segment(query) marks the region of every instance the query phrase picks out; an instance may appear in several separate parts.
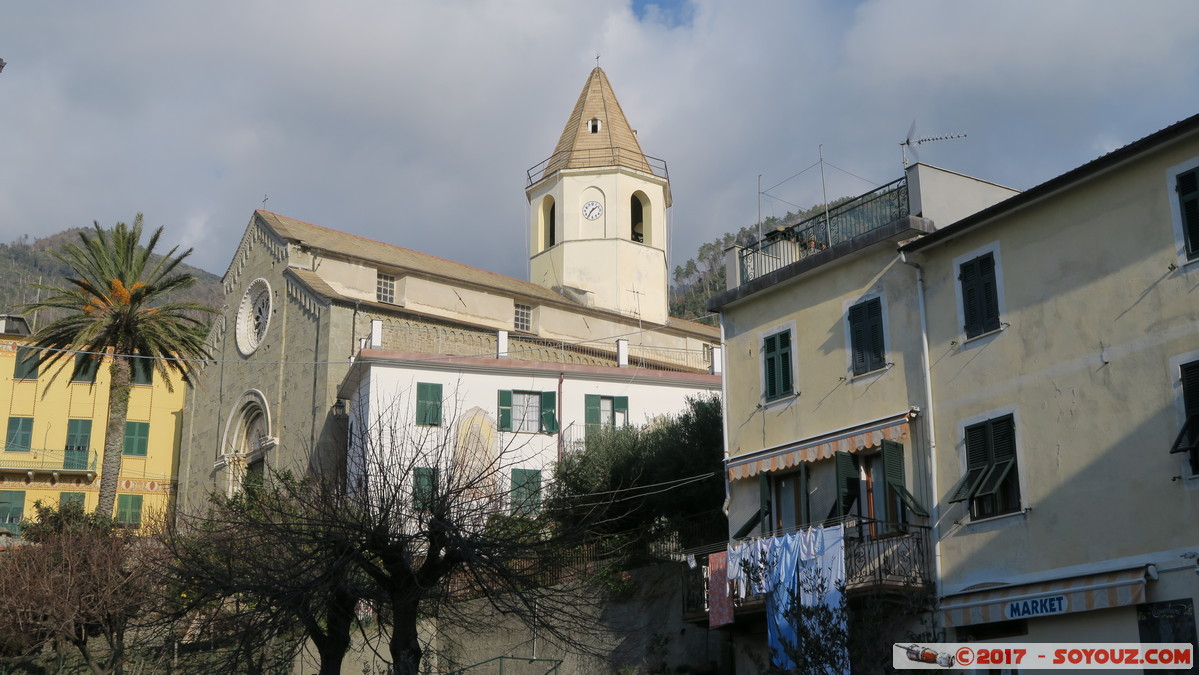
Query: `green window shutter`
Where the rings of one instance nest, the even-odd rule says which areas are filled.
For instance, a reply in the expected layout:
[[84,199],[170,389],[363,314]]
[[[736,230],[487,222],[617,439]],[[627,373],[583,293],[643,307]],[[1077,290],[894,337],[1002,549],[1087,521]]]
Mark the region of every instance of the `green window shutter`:
[[860,479],[856,462],[853,456],[849,453],[836,450],[835,455],[836,483],[837,487],[837,502],[835,506],[837,518],[849,515],[851,509],[858,496]]
[[629,417],[628,415],[629,405],[627,396],[617,396],[613,398],[613,407],[614,419],[619,417],[619,414],[622,413],[627,426]]
[[773,511],[771,497],[771,483],[769,475],[765,472],[759,472],[759,495],[760,499],[758,516],[760,525],[760,532],[764,534],[768,533],[772,531]]
[[440,426],[442,422],[442,385],[434,383],[417,383],[417,396],[416,421],[417,425],[434,426]]
[[542,476],[540,470],[515,468],[511,472],[511,511],[513,515],[532,515],[540,510],[541,498],[541,486]]
[[1183,391],[1184,413],[1187,419],[1199,413],[1199,360],[1181,365],[1180,370],[1181,383]]
[[584,420],[586,431],[589,435],[599,428],[601,423],[600,402],[601,398],[599,395],[587,394],[585,400]]
[[766,399],[774,399],[787,395],[793,392],[790,335],[790,330],[779,332],[764,339],[762,348],[765,377]]
[[118,494],[117,497],[117,515],[116,520],[119,525],[130,527],[138,527],[141,523],[141,518],[143,495]]
[[23,508],[25,497],[25,491],[7,490],[0,490],[0,529],[16,534],[20,533],[20,525],[23,515]]
[[499,428],[504,431],[512,431],[512,390],[500,390],[498,393],[498,406]]
[[9,417],[8,424],[5,447],[5,451],[29,451],[31,447],[33,418],[27,417]]
[[136,385],[151,385],[153,378],[153,367],[156,360],[149,358],[136,358],[131,360],[131,384]]
[[540,430],[544,433],[555,433],[559,431],[559,424],[556,413],[556,391],[541,392],[540,413]]
[[[884,467],[885,482],[897,493],[907,510],[918,516],[927,517],[928,513],[906,487],[903,449],[903,445],[895,441],[885,440],[881,442]],[[898,521],[898,516],[887,519]]]
[[1180,174],[1176,177],[1176,191],[1178,196],[1187,257],[1189,261],[1199,257],[1199,168]]
[[85,502],[85,493],[81,492],[76,492],[64,491],[60,493],[60,499],[59,501],[60,509],[70,503],[77,503],[82,506]]
[[413,471],[413,506],[419,510],[427,510],[433,507],[437,491],[437,480],[438,472],[437,468],[417,467]]
[[19,347],[16,353],[13,380],[32,380],[37,379],[38,375],[40,359],[40,351],[29,347]]
[[982,333],[982,305],[979,272],[979,260],[975,259],[962,263],[960,268],[959,279],[960,279],[963,305],[964,329],[967,337],[972,337]]
[[881,307],[881,299],[874,298],[849,308],[851,354],[853,373],[857,375],[881,369],[885,366],[885,351],[883,341],[883,329]]
[[953,503],[968,500],[973,498],[985,474],[989,469],[991,464],[989,423],[981,423],[970,426],[965,429],[965,438],[967,470],[964,476],[954,487],[950,494],[949,502]]
[[71,382],[91,383],[95,382],[101,359],[95,355],[89,354],[76,354]]
[[979,269],[982,306],[982,331],[987,332],[996,330],[1000,327],[997,290],[997,281],[993,254],[989,253],[980,258]]
[[125,436],[123,450],[123,454],[127,456],[134,456],[143,457],[147,456],[148,448],[149,422],[137,422],[127,421],[125,428]]
[[64,469],[84,470],[88,468],[88,461],[92,420],[88,419],[68,419],[67,438],[64,450]]

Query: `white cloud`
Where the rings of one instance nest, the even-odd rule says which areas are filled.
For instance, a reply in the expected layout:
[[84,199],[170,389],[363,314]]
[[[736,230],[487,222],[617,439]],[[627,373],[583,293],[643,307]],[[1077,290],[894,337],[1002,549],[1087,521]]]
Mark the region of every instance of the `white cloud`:
[[[252,210],[261,206],[287,215],[517,276],[526,270],[524,171],[550,154],[597,53],[646,151],[669,162],[675,201],[673,257],[681,263],[704,241],[753,222],[757,213],[757,176],[771,186],[815,162],[820,145],[830,165],[881,183],[900,176],[899,146],[914,117],[922,135],[967,133],[969,138],[923,145],[921,159],[1016,187],[1028,187],[1199,111],[1196,3],[1081,1],[980,3],[870,0],[855,4],[782,0],[658,2],[637,17],[628,1],[603,0],[582,4],[537,0],[289,2],[215,0],[205,3],[76,2],[16,4],[0,26],[0,56],[9,62],[0,78],[0,240],[131,218],[138,210],[167,227],[167,239],[196,246],[196,263],[222,273]],[[784,201],[764,200],[765,216],[820,200],[819,172],[810,171],[772,192]],[[857,178],[826,166],[830,195],[856,194],[870,187]]]

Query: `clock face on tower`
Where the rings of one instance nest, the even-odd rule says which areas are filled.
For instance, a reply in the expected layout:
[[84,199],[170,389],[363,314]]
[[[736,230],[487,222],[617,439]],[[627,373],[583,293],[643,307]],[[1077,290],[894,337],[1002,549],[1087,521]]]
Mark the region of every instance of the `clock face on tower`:
[[603,205],[596,201],[589,201],[582,206],[582,213],[585,218],[589,220],[596,220],[603,214]]

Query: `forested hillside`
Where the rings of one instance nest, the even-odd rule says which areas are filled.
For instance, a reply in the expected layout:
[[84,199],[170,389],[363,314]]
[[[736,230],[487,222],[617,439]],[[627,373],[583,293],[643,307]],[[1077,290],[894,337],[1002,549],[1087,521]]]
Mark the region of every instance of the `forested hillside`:
[[[33,240],[27,234],[14,242],[0,245],[0,313],[25,315],[32,323],[33,317],[20,306],[38,300],[38,291],[32,284],[61,285],[62,279],[70,273],[70,268],[58,261],[51,253],[65,244],[78,242],[78,232],[83,228],[75,228]],[[219,308],[223,297],[218,275],[187,265],[181,265],[180,270],[195,276],[198,282],[178,299],[192,301]]]
[[[726,278],[724,263],[724,251],[732,245],[748,246],[758,240],[759,230],[757,224],[741,228],[737,233],[727,233],[715,240],[700,246],[696,256],[685,263],[675,267],[670,292],[670,316],[712,325],[717,325],[717,317],[709,313],[706,307],[710,298],[725,290]],[[763,220],[760,233],[764,234],[781,227],[786,227],[821,213],[826,207],[823,203],[800,212],[789,212],[782,218],[772,216]],[[853,198],[843,197],[829,202],[827,207],[831,208]]]

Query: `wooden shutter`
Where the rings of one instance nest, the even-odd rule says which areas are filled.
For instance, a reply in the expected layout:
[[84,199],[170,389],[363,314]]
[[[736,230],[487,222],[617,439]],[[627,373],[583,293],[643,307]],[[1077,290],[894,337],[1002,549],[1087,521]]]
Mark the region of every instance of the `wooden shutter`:
[[991,466],[989,446],[990,437],[988,423],[981,423],[965,428],[966,458],[967,462],[966,473],[950,492],[949,502],[952,503],[972,499],[984,475]]
[[512,390],[498,390],[498,408],[499,428],[504,431],[512,431]]
[[556,392],[541,392],[540,411],[540,430],[544,433],[555,433],[559,431],[559,424],[556,412]]
[[[894,490],[908,510],[917,516],[928,517],[928,513],[906,487],[903,447],[901,443],[883,439],[881,443],[885,482]],[[894,518],[887,518],[898,523],[900,514],[894,514]]]
[[591,434],[598,430],[601,424],[600,401],[601,397],[599,395],[587,394],[585,400],[584,420],[586,433]]
[[613,415],[615,420],[617,413],[624,413],[625,424],[628,425],[628,410],[629,408],[627,396],[617,396],[613,398]]
[[997,281],[993,254],[989,253],[979,258],[979,282],[981,305],[981,327],[983,333],[996,330],[1000,327],[997,288]]
[[541,484],[542,478],[540,470],[514,468],[511,472],[511,483],[512,487],[510,497],[512,515],[530,515],[536,513],[540,507]]
[[437,489],[437,468],[415,467],[413,471],[413,506],[419,510],[426,510],[432,508]]
[[149,423],[145,422],[139,422],[127,421],[125,427],[125,435],[123,449],[123,454],[129,456],[146,457],[148,450],[148,437]]
[[779,384],[780,388],[778,394],[780,396],[790,395],[793,391],[791,344],[789,331],[784,331],[779,334],[778,354]]
[[959,278],[961,286],[964,321],[964,330],[968,338],[980,334],[982,322],[978,259],[974,259],[963,263],[960,268]]
[[417,396],[416,421],[417,425],[434,426],[440,426],[442,422],[441,410],[442,406],[442,385],[438,383],[417,383]]
[[1184,414],[1187,419],[1199,413],[1199,361],[1194,361],[1181,365],[1180,374],[1183,392]]
[[40,351],[27,347],[18,347],[16,354],[16,360],[13,378],[15,380],[22,380],[37,379],[40,359]]
[[852,371],[855,376],[869,371],[867,355],[867,329],[866,310],[864,303],[855,305],[850,308],[848,317],[850,326],[850,343],[852,358]]
[[836,483],[837,487],[837,501],[836,505],[837,517],[844,517],[849,514],[851,508],[858,496],[859,490],[859,474],[856,462],[853,456],[849,453],[836,450],[835,455]]
[[1199,169],[1195,169],[1181,174],[1176,177],[1176,191],[1178,195],[1182,223],[1188,260],[1194,259],[1199,256]]
[[765,385],[765,395],[767,399],[776,398],[779,394],[779,390],[777,360],[777,346],[779,335],[775,334],[764,339],[762,348]]
[[140,527],[143,496],[139,495],[120,494],[117,499],[117,523],[121,525],[132,527]]
[[25,491],[13,490],[0,490],[0,529],[16,534],[20,532],[20,525],[23,515],[23,506],[25,498]]
[[9,417],[8,424],[5,447],[5,451],[27,451],[31,449],[32,431],[32,426],[33,418],[27,417]]
[[94,355],[88,354],[77,354],[74,363],[74,368],[71,382],[94,383],[100,363],[100,358]]
[[90,440],[91,419],[68,419],[66,447],[65,447],[63,468],[76,470],[87,469]]

